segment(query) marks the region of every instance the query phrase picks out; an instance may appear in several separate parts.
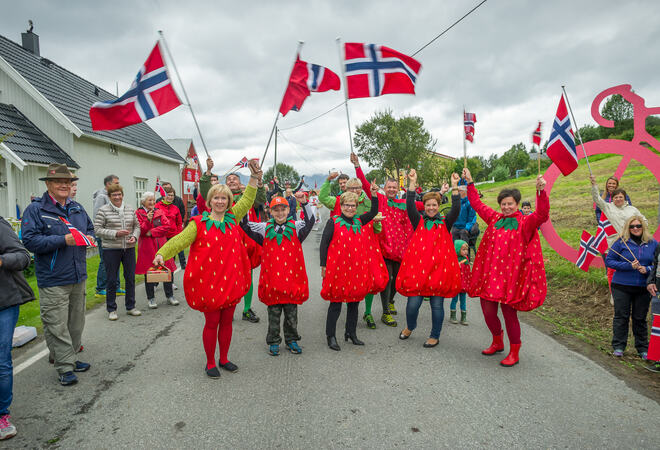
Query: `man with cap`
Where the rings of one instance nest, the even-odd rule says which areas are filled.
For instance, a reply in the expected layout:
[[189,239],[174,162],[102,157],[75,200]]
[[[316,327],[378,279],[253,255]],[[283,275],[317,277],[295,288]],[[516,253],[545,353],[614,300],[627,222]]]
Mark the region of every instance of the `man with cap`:
[[72,175],[64,164],[50,164],[46,176],[39,179],[46,182],[47,190],[41,198],[36,198],[24,211],[21,230],[23,242],[26,248],[34,254],[35,270],[39,290],[41,319],[43,324],[46,342],[58,373],[60,384],[66,386],[75,384],[78,380],[74,372],[85,372],[90,368],[90,364],[76,360],[76,353],[80,346],[85,321],[86,247],[83,240],[94,242],[94,226],[83,206],[70,198],[71,183],[79,178]]

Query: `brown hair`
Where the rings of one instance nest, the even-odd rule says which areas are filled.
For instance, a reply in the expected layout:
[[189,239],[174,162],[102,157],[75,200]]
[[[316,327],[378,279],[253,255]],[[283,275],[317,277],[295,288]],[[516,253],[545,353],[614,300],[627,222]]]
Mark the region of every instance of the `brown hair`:
[[176,194],[174,188],[170,185],[165,185],[167,186],[163,186],[163,190],[167,193],[171,193]]
[[439,206],[441,203],[442,197],[438,192],[432,191],[428,192],[423,196],[422,201],[424,204],[429,200],[435,199]]
[[112,193],[118,192],[121,192],[123,196],[124,193],[121,185],[117,183],[118,184],[113,184],[107,187],[107,193],[109,197]]
[[349,180],[350,177],[346,174],[343,174],[339,175],[337,179],[338,181],[343,180]]
[[609,180],[613,180],[616,182],[616,186],[615,188],[616,190],[619,186],[619,179],[615,176],[611,176],[606,180],[605,187],[604,191],[601,198],[606,199],[608,193],[607,190],[607,183]]
[[618,195],[623,195],[624,197],[624,201],[627,196],[627,194],[625,190],[621,188],[618,188],[614,190],[611,196],[612,201],[614,197]]
[[508,189],[504,189],[498,194],[497,201],[499,205],[505,198],[509,197],[513,197],[517,205],[518,203],[519,205],[521,198],[521,194],[519,190],[514,188],[515,189],[511,189],[507,188]]

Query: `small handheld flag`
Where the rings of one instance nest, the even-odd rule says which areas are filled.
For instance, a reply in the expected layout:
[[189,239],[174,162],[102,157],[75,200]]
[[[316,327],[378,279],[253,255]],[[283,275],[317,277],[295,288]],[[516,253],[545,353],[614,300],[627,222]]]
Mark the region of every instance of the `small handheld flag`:
[[164,189],[158,177],[157,176],[156,185],[154,191],[155,192],[156,192],[163,197],[165,197],[167,194]]
[[237,163],[236,163],[234,167],[245,168],[249,167],[248,166],[248,159],[245,157],[244,157]]
[[67,226],[75,241],[76,246],[93,247],[97,247],[97,245],[87,236],[72,225],[68,220],[63,217],[60,217],[60,220]]
[[473,143],[474,135],[475,131],[476,115],[475,113],[468,113],[464,112],[464,123],[465,139]]
[[538,126],[532,135],[532,143],[538,146],[540,146],[541,142],[541,130],[542,122],[539,121]]

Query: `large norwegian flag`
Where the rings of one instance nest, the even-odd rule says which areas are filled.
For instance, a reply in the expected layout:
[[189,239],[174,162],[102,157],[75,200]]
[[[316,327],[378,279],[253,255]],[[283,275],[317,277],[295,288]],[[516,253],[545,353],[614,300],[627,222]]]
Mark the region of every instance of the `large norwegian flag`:
[[477,120],[475,113],[468,113],[464,112],[464,123],[465,139],[473,143],[475,130],[475,124]]
[[290,110],[299,111],[307,97],[313,92],[324,92],[330,90],[340,90],[340,80],[338,76],[329,69],[322,66],[302,61],[298,56],[291,73],[289,80],[288,86],[283,97],[279,111],[284,117]]
[[554,121],[546,153],[551,160],[556,164],[564,176],[568,175],[578,167],[578,161],[574,136],[564,97],[562,94],[558,107]]
[[415,85],[421,65],[417,60],[383,45],[359,43],[344,43],[344,50],[346,88],[348,99],[354,98],[373,97],[388,94],[415,94]]
[[161,44],[157,43],[144,64],[139,71],[129,90],[122,96],[114,100],[94,103],[89,112],[93,130],[110,130],[117,129],[142,122],[166,113],[179,106],[181,102],[175,92],[168,75],[166,65],[160,49]]

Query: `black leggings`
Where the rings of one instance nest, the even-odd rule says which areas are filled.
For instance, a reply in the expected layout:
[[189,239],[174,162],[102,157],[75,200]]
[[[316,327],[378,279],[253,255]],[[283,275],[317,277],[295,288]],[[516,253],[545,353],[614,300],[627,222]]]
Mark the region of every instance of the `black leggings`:
[[[338,302],[330,302],[327,315],[326,324],[326,336],[330,337],[336,335],[336,324],[341,313],[342,303]],[[355,337],[358,318],[358,310],[359,302],[346,302],[347,309],[347,313],[345,329],[346,334]]]
[[389,276],[389,279],[386,287],[380,294],[383,311],[383,315],[388,313],[388,303],[394,303],[393,299],[396,293],[396,287],[395,289],[396,280],[400,267],[400,262],[388,259],[384,259]]

